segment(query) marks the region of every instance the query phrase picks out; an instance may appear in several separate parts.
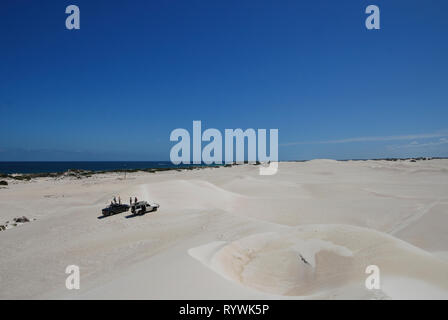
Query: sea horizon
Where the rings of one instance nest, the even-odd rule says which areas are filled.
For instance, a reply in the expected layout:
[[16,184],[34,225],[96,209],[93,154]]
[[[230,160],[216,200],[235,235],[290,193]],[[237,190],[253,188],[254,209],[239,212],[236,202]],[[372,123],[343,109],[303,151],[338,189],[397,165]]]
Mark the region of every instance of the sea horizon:
[[[0,174],[28,174],[51,173],[61,173],[70,170],[103,171],[159,169],[164,168],[172,169],[186,167],[211,166],[219,166],[225,164],[208,164],[204,163],[198,164],[174,164],[170,161],[166,160],[150,161],[99,161],[95,160],[87,161],[69,161],[65,160],[61,161],[46,160],[36,161],[0,161]],[[329,159],[327,160],[344,161],[390,160],[394,161],[396,160],[425,159],[445,159],[445,157],[437,157],[428,156],[424,157],[418,157],[396,158],[391,157],[383,158],[359,159]],[[290,159],[288,160],[279,160],[279,162],[304,162],[321,159],[300,159],[294,160]]]

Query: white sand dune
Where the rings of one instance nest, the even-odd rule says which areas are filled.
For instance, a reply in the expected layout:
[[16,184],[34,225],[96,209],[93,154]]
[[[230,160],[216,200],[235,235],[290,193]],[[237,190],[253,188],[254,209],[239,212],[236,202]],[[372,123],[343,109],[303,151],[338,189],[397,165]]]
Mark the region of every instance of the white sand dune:
[[[189,250],[190,254],[221,275],[238,283],[262,291],[279,295],[296,296],[322,295],[348,285],[361,283],[366,279],[365,268],[369,265],[381,266],[383,279],[382,284],[387,288],[386,293],[393,298],[399,298],[409,293],[396,290],[398,278],[408,278],[401,283],[426,283],[425,289],[421,296],[428,298],[440,298],[442,293],[448,291],[448,283],[439,280],[447,277],[448,263],[420,249],[381,232],[345,225],[310,225],[305,227],[291,228],[280,233],[265,233],[253,235],[229,243],[217,242]],[[431,273],[422,276],[424,269],[430,269]]]
[[[300,163],[280,163],[278,174],[271,176],[259,176],[257,166],[247,165],[225,168],[128,174],[126,181],[122,174],[95,175],[85,179],[37,179],[30,182],[11,182],[7,189],[0,189],[0,224],[23,215],[37,220],[0,232],[0,299],[26,298],[39,299],[51,298],[72,299],[84,298],[183,299],[381,299],[448,298],[448,160],[410,161],[352,161],[314,160]],[[99,219],[101,209],[117,194],[127,203],[130,196],[155,201],[161,205],[159,212],[136,217],[127,213]],[[65,289],[65,267],[72,264],[79,265],[81,273],[81,290]],[[381,269],[381,290],[367,290],[365,268],[375,264]]]

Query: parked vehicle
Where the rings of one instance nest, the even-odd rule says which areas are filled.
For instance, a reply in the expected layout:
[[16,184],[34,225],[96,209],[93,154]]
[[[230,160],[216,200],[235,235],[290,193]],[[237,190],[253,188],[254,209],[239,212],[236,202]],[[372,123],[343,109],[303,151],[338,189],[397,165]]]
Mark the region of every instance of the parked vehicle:
[[131,208],[131,212],[134,214],[140,214],[138,215],[144,214],[148,212],[152,212],[157,211],[158,207],[159,209],[159,204],[154,203],[150,203],[146,201],[140,201],[136,203],[134,203],[132,204],[130,208]]
[[103,216],[108,216],[121,213],[123,212],[127,212],[129,210],[130,206],[126,204],[112,203],[107,207],[103,209],[102,208],[102,212]]

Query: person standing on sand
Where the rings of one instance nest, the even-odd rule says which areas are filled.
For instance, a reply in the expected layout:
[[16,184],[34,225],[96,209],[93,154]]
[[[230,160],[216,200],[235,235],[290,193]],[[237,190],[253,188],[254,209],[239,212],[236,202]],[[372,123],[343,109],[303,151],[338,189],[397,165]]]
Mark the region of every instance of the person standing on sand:
[[113,202],[116,204],[117,203],[116,198],[114,195]]
[[130,197],[130,204],[132,207],[132,197]]
[[121,198],[122,197],[118,196],[118,201],[121,206]]
[[135,197],[135,203],[139,202],[138,201],[137,197]]

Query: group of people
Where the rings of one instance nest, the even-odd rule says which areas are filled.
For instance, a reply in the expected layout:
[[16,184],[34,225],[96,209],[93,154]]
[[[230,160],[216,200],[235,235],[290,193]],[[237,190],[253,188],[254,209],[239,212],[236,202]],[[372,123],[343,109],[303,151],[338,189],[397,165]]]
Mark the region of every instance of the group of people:
[[[117,202],[117,197],[114,196],[112,202],[111,200],[111,205],[116,204],[121,204],[121,200],[120,196],[118,196],[118,200]],[[130,198],[130,203],[131,207],[133,203],[133,200],[131,196]],[[138,201],[137,197],[134,197],[134,203],[136,204]]]
[[112,202],[111,200],[111,205],[116,204],[121,204],[121,199],[119,195],[118,197],[118,201],[117,203],[117,199],[114,195]]

